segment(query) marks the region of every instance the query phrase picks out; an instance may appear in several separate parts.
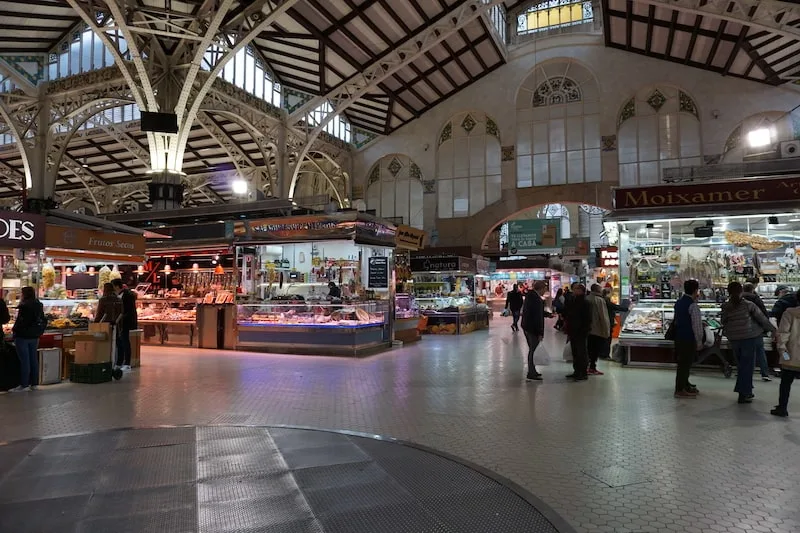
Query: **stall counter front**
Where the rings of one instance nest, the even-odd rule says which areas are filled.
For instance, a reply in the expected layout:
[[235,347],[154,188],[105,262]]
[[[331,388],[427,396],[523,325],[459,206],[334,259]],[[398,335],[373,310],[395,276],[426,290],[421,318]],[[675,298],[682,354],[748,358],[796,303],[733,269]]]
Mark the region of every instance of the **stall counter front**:
[[295,354],[361,356],[373,354],[391,346],[389,323],[389,301],[381,301],[345,304],[299,302],[277,303],[241,304],[237,306],[238,349]]

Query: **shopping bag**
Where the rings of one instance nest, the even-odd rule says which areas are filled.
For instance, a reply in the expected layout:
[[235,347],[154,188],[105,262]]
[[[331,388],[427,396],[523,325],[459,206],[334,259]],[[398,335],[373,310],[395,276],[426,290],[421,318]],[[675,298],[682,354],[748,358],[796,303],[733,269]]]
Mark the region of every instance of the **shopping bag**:
[[549,354],[541,342],[535,350],[533,359],[535,365],[540,366],[548,366],[551,362]]
[[509,312],[508,308],[506,308],[501,312],[501,316],[503,317],[507,317],[510,316],[510,312]]
[[564,348],[563,353],[563,360],[566,362],[571,362],[573,361],[573,357],[572,353],[571,344],[567,343]]

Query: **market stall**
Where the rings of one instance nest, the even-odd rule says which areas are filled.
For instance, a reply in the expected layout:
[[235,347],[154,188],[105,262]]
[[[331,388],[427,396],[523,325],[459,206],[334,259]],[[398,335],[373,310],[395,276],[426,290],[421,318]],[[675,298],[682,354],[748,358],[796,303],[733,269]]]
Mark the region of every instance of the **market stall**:
[[475,258],[442,255],[434,249],[412,253],[411,264],[414,297],[427,322],[425,332],[435,334],[464,334],[489,327],[489,311],[486,302],[480,303],[476,297],[479,290],[476,279],[477,265]]
[[360,356],[386,349],[391,345],[395,310],[394,293],[394,269],[395,225],[366,214],[353,212],[328,215],[314,215],[244,221],[236,223],[236,264],[239,272],[240,292],[237,296],[237,347],[283,353]]
[[[0,243],[2,257],[0,275],[3,293],[11,313],[11,321],[3,326],[4,333],[9,334],[13,328],[20,287],[28,285],[36,288],[48,321],[46,332],[40,341],[40,349],[57,349],[67,353],[74,347],[73,333],[87,330],[97,308],[98,292],[106,282],[122,277],[122,268],[143,262],[146,239],[141,231],[77,214],[52,211],[45,216],[5,212],[0,213],[0,227],[19,228],[21,235],[30,237]],[[68,359],[64,357],[61,375],[66,377]]]
[[[800,243],[800,216],[790,210],[797,204],[792,192],[800,184],[799,178],[776,178],[753,181],[736,181],[686,185],[670,185],[647,188],[619,189],[615,191],[616,206],[611,218],[619,223],[620,290],[622,299],[629,299],[634,304],[623,323],[619,341],[629,362],[644,364],[671,364],[674,359],[671,342],[664,340],[664,334],[672,320],[674,301],[682,295],[683,282],[688,279],[698,279],[701,290],[700,307],[704,325],[719,334],[721,305],[727,298],[726,285],[732,281],[759,280],[757,289],[769,311],[776,300],[775,291],[781,285],[793,290],[800,284],[800,261],[797,256]],[[765,338],[769,362],[774,367],[778,363],[771,339]],[[728,349],[727,341],[723,339],[721,348]]]
[[420,328],[421,315],[413,293],[412,284],[413,278],[411,270],[411,252],[416,252],[424,246],[426,232],[409,226],[399,225],[397,229],[395,257],[395,273],[396,285],[395,306],[394,339],[407,343],[414,342],[421,339]]

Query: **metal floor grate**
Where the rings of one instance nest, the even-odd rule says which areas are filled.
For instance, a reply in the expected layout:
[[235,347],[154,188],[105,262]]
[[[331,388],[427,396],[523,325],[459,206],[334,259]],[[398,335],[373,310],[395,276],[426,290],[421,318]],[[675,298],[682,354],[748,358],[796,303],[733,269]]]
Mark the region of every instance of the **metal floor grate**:
[[394,532],[463,533],[499,531],[506,533],[560,533],[535,507],[506,486],[455,461],[397,443],[320,431],[270,428],[209,426],[119,430],[78,436],[11,443],[0,448],[0,530],[21,533],[65,532],[91,533],[112,531],[130,533],[158,531],[184,533],[329,533]]

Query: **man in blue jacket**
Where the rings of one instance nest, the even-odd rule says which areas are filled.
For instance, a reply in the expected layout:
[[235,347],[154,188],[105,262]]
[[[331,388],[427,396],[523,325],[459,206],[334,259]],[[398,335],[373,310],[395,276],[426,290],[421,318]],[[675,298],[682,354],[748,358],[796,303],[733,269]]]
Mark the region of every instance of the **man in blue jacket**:
[[675,335],[674,343],[677,366],[675,391],[674,396],[678,398],[695,398],[698,392],[696,388],[689,383],[690,369],[698,353],[703,347],[703,326],[700,312],[697,302],[699,295],[699,283],[695,280],[686,280],[684,284],[684,295],[676,301],[674,308]]

